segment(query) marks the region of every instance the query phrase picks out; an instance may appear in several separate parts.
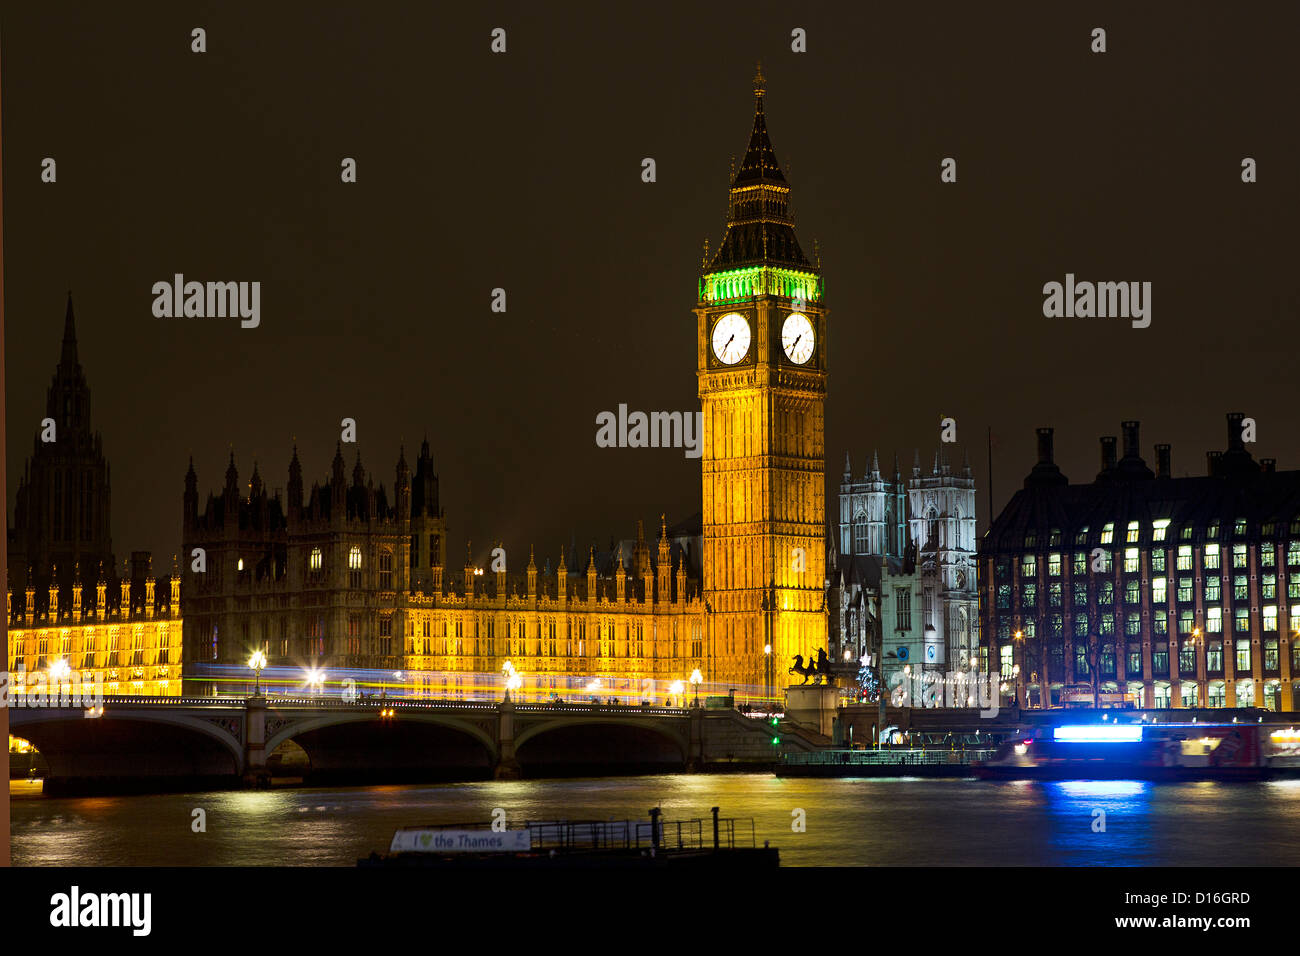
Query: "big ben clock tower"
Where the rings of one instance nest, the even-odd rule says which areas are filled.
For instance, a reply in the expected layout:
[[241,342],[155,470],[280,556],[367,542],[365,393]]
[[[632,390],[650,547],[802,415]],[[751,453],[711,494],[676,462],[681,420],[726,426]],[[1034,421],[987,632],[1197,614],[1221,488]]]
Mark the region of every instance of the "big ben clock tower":
[[697,295],[697,375],[703,415],[703,583],[712,681],[774,690],[797,653],[808,662],[826,642],[825,576],[824,413],[827,384],[827,319],[819,264],[810,263],[796,240],[790,208],[790,187],[777,162],[766,128],[762,70],[754,77],[755,117],[748,150],[731,184],[727,232],[714,256],[706,255]]

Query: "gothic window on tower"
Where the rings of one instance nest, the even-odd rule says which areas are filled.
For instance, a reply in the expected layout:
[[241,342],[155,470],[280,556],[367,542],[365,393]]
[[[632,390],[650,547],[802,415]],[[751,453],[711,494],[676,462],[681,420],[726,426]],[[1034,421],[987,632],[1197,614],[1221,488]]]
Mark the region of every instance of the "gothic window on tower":
[[361,621],[360,614],[349,614],[348,622],[347,645],[347,653],[352,656],[359,656],[361,653]]
[[898,586],[895,590],[896,602],[896,625],[899,630],[911,630],[911,593],[909,588]]
[[393,553],[387,549],[380,552],[379,561],[379,585],[381,590],[392,590],[393,586]]
[[361,572],[362,564],[362,555],[359,547],[353,546],[350,550],[348,559],[349,575],[349,587],[352,589],[361,589],[362,574]]

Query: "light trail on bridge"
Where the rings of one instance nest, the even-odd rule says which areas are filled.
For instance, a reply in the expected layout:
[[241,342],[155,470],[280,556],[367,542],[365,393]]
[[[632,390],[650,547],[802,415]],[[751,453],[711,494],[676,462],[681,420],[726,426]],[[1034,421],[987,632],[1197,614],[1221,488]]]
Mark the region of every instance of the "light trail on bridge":
[[[349,699],[456,700],[475,702],[499,702],[506,693],[502,672],[424,671],[353,668],[309,668],[289,666],[268,666],[260,671],[261,692],[271,697],[315,697]],[[584,674],[529,673],[516,671],[521,686],[511,691],[511,699],[520,703],[544,703],[560,701],[571,703],[665,704],[671,700],[672,706],[690,706],[698,695],[701,705],[709,698],[734,697],[735,703],[760,708],[783,703],[783,699],[765,695],[762,685],[728,684],[706,681],[694,686],[681,677],[673,680]],[[248,666],[198,665],[184,678],[187,684],[216,685],[218,696],[245,697],[252,695],[255,683]]]

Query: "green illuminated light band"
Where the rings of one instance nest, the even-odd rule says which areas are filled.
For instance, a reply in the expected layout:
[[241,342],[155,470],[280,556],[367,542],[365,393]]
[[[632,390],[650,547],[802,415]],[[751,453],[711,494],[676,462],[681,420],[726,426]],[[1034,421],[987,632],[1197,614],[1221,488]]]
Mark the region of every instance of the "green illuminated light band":
[[821,277],[813,273],[762,266],[739,269],[709,274],[701,277],[699,285],[699,299],[706,302],[723,302],[750,298],[755,295],[773,295],[813,302],[820,301],[824,288]]

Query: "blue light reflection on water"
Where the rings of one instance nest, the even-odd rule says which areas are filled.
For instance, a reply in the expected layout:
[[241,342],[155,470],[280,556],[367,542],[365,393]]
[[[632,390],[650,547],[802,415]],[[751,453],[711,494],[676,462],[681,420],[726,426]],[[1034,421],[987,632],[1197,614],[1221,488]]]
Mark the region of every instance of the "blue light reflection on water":
[[1148,827],[1155,784],[1141,781],[1063,781],[1042,784],[1045,812],[1049,815],[1055,850],[1062,864],[1126,866],[1143,865],[1138,859],[1146,852],[1144,845],[1149,837]]
[[[410,825],[488,820],[494,807],[504,807],[511,821],[550,819],[644,819],[650,806],[662,806],[667,819],[707,818],[709,806],[720,805],[723,817],[753,818],[758,842],[768,839],[780,849],[783,865],[995,865],[1149,866],[1300,865],[1300,782],[1155,784],[1130,781],[1040,783],[918,779],[783,779],[757,773],[513,781],[417,786],[276,789],[271,791],[45,800],[24,784],[12,784],[13,862],[18,865],[351,865],[374,849],[385,849],[394,829]],[[194,835],[190,822],[194,807],[207,810],[208,832]],[[791,829],[796,809],[805,811],[806,833]],[[1105,810],[1105,832],[1093,831],[1094,810]]]

